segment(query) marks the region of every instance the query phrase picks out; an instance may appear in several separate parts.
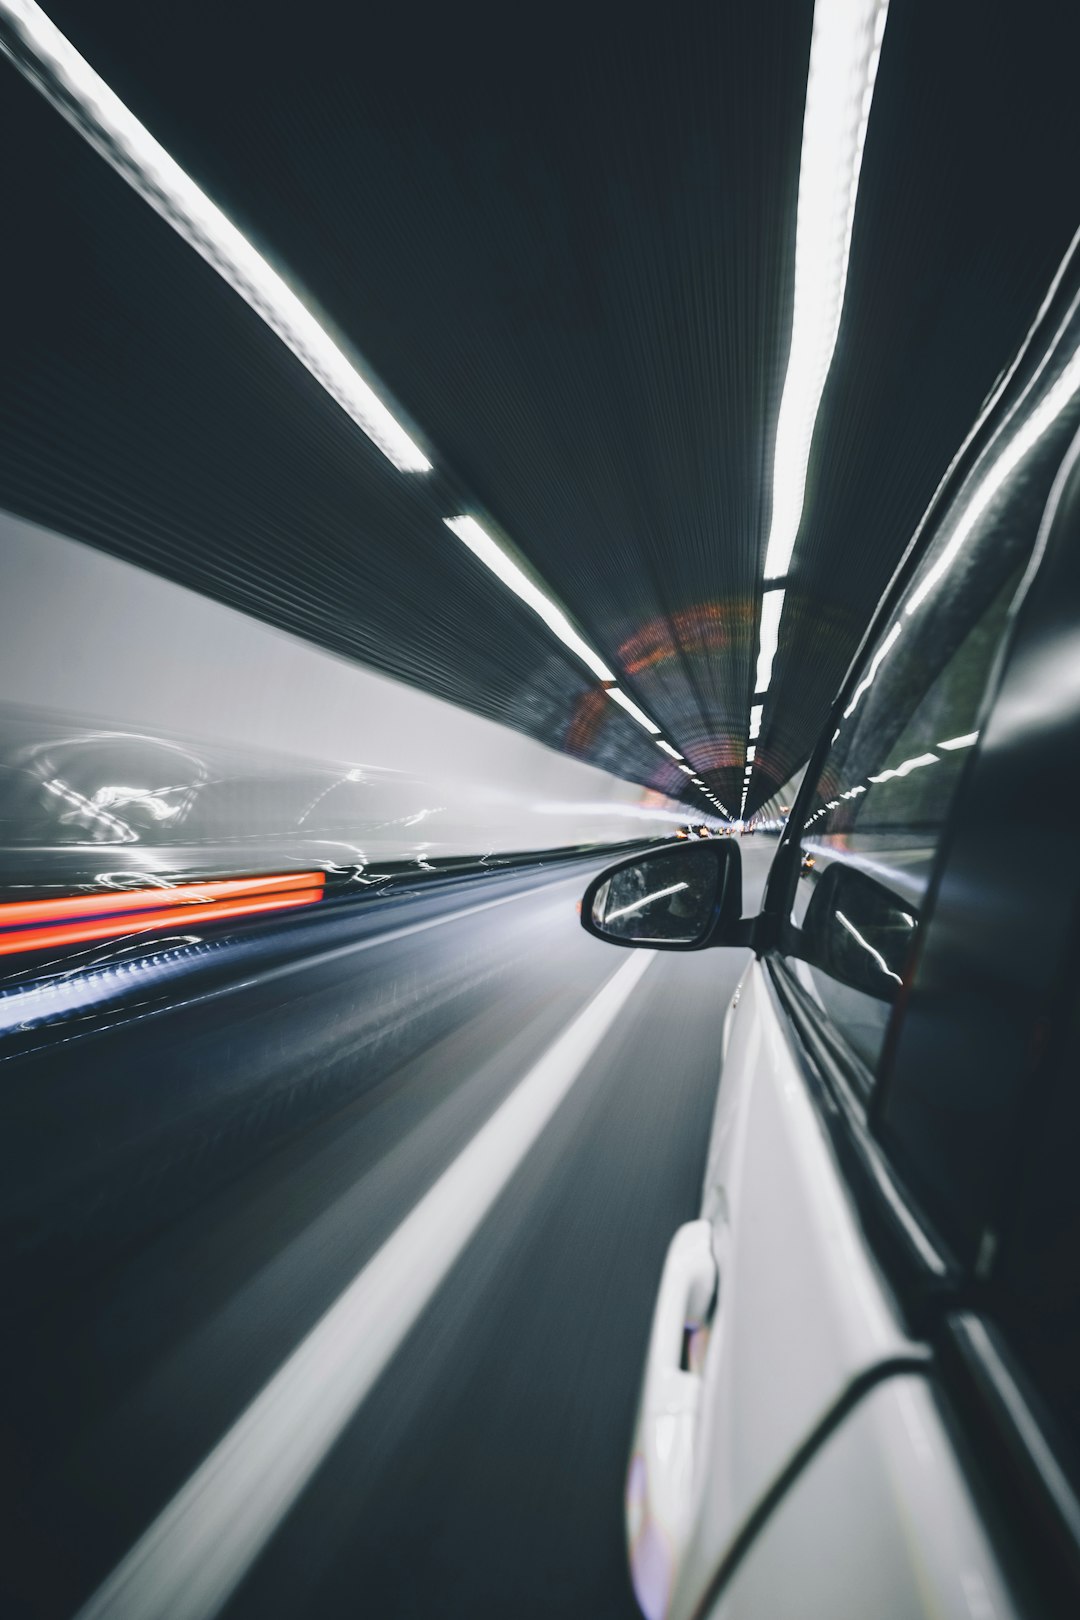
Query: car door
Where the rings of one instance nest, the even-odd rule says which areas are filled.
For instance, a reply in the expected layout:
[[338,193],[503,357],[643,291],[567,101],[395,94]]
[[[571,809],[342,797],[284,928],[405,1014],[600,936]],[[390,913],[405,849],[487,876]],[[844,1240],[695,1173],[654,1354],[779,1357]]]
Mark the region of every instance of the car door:
[[804,1469],[780,1497],[745,1556],[725,1569],[722,1591],[705,1608],[711,1620],[937,1620],[1005,1620],[1017,1614],[1040,1614],[1023,1582],[1000,1557],[977,1487],[957,1455],[950,1429],[951,1415],[933,1376],[898,1373],[871,1387],[842,1422],[815,1447]]
[[[946,1275],[935,1287],[895,1242],[879,1241],[874,1249],[930,1356],[918,1373],[894,1369],[867,1389],[791,1461],[754,1536],[738,1538],[714,1571],[698,1609],[718,1620],[889,1617],[1071,1617],[1080,1611],[1080,1095],[1077,1054],[1080,1049],[1080,848],[1064,810],[1080,788],[1080,449],[1077,437],[1061,467],[1042,527],[1037,570],[1030,571],[990,702],[982,705],[979,745],[951,803],[947,849],[937,865],[933,906],[907,987],[891,1060],[881,1065],[867,1123],[878,1164],[852,1165],[844,1179],[868,1226],[883,1187],[942,1258]],[[1063,837],[1002,848],[1002,792],[1037,780],[1046,829],[1065,824]]]
[[[757,943],[732,1016],[704,1186],[701,1220],[677,1236],[662,1280],[627,1491],[634,1587],[648,1616],[700,1614],[717,1572],[765,1533],[805,1539],[823,1511],[813,1478],[828,1477],[839,1522],[849,1511],[893,1569],[898,1615],[965,1612],[1004,1614],[1024,1612],[1011,1577],[1001,1569],[961,1470],[945,1466],[953,1451],[930,1366],[921,1312],[933,1297],[960,1296],[977,1258],[939,1241],[884,1148],[879,1086],[893,1073],[939,883],[955,830],[955,806],[976,761],[1051,489],[1077,423],[1077,317],[1072,303],[1038,354],[1030,355],[940,499],[927,530],[847,682],[811,765],[776,860]],[[876,1607],[835,1609],[829,1564],[791,1562],[806,1582],[816,1566],[824,1585],[796,1587],[795,1607],[777,1611],[756,1554],[725,1599],[732,1615],[893,1613]],[[918,1485],[929,1457],[945,1498],[930,1519],[914,1509],[934,1496]],[[815,1463],[791,1496],[787,1472],[804,1451]],[[804,853],[814,855],[813,871],[800,878]],[[844,1541],[823,1539],[842,1558]]]

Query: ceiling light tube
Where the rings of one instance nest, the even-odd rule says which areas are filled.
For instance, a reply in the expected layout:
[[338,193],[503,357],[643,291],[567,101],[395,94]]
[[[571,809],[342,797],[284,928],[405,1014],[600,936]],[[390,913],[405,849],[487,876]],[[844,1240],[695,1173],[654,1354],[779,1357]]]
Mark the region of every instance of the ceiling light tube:
[[432,463],[360,373],[356,356],[350,358],[328,333],[301,298],[241,232],[181,168],[94,71],[33,0],[0,0],[0,46],[23,74],[170,226],[243,298],[389,460],[402,472],[427,472]]
[[657,746],[666,753],[674,760],[681,761],[684,757],[669,744],[665,740],[659,739],[657,742]]
[[[537,586],[472,516],[460,515],[442,520],[446,525],[488,569],[538,616],[564,645],[568,647],[601,681],[614,681],[616,677],[573,627],[564,611]],[[642,717],[642,722],[655,733],[660,730]]]
[[[810,451],[823,392],[836,347],[842,313],[861,164],[888,9],[888,0],[816,0],[814,15],[802,139],[797,210],[792,331],[774,448],[771,517],[764,567],[765,582],[786,580],[802,519]],[[783,601],[782,593],[776,592],[768,621],[763,608],[754,694],[765,694],[770,684]]]
[[660,729],[626,694],[616,687],[606,687],[608,696],[617,703],[648,732],[655,735]]
[[816,420],[840,327],[862,157],[889,0],[816,0],[814,15],[802,139],[796,227],[793,326],[775,443],[771,523],[764,570],[766,579],[786,577],[802,517],[809,455]]
[[779,628],[785,596],[785,590],[770,590],[763,595],[762,602],[755,684],[755,691],[764,693],[770,685],[773,664],[778,644]]

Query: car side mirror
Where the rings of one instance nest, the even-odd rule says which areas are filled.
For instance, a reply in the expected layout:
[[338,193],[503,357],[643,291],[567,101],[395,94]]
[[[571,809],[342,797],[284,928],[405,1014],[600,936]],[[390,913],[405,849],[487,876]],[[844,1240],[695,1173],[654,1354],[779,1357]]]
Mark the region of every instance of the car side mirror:
[[725,839],[706,842],[672,844],[626,860],[606,869],[588,885],[581,905],[581,921],[586,931],[613,944],[687,951],[714,945],[746,943],[740,929],[742,896],[740,849],[734,841]]
[[918,915],[909,902],[860,869],[835,860],[815,880],[815,886],[802,923],[804,955],[825,973],[856,990],[891,1003],[899,991],[918,927]]

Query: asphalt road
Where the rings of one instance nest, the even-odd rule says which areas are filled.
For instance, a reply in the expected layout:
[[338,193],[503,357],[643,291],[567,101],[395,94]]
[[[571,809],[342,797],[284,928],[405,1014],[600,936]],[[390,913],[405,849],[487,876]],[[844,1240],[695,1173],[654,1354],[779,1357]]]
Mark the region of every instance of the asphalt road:
[[[500,1616],[633,1617],[622,1537],[622,1484],[654,1292],[671,1232],[697,1211],[724,1013],[746,957],[740,950],[685,955],[618,951],[584,935],[574,905],[593,867],[579,866],[484,880],[276,929],[271,955],[215,959],[214,980],[171,981],[134,1016],[88,1017],[0,1067],[4,1241],[15,1262],[4,1300],[3,1469],[7,1494],[2,1613],[22,1617],[74,1615],[136,1545],[139,1557],[87,1612],[127,1620],[161,1616]],[[747,910],[756,904],[772,844],[743,845]]]

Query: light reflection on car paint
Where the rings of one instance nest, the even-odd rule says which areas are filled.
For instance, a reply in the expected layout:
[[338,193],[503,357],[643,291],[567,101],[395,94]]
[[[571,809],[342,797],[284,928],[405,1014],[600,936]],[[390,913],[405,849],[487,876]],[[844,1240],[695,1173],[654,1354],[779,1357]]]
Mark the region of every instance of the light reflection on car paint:
[[646,1463],[640,1452],[634,1452],[628,1469],[625,1493],[625,1510],[631,1572],[635,1594],[647,1620],[660,1620],[666,1612],[670,1596],[674,1563],[673,1552],[648,1510],[648,1483]]

